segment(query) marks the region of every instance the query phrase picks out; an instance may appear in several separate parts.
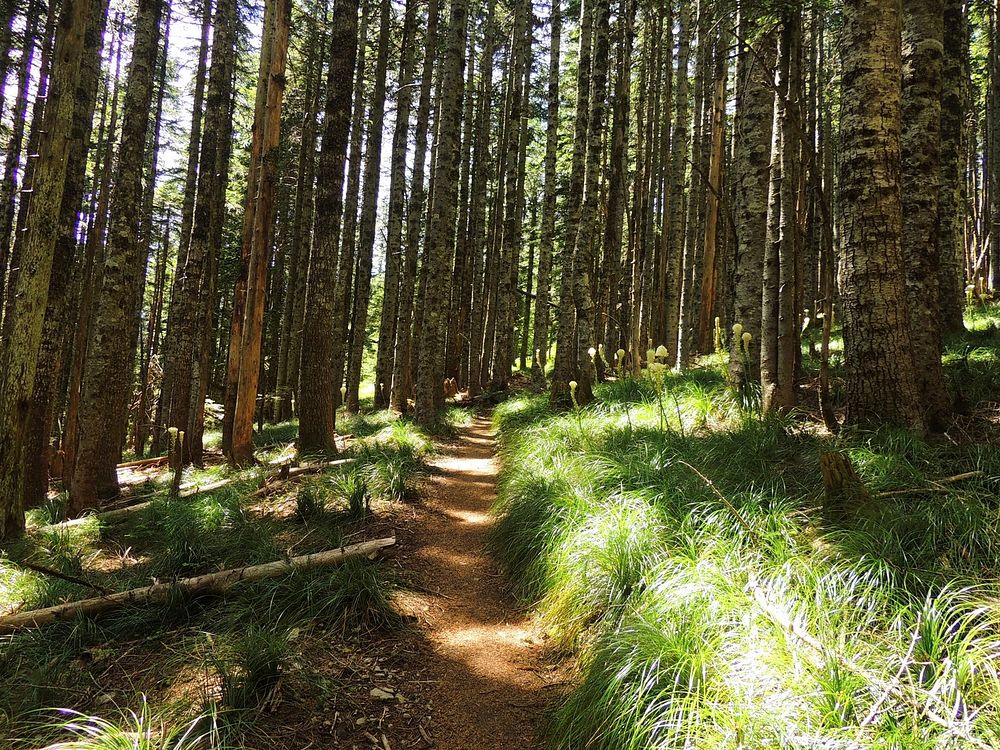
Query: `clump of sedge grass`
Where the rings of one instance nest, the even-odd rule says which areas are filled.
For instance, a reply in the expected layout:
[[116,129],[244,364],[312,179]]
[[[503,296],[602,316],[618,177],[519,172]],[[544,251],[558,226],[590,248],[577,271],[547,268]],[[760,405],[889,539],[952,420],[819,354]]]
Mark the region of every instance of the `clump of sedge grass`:
[[[662,395],[646,378],[626,378],[597,388],[598,401],[576,414],[554,413],[544,397],[518,396],[497,408],[503,468],[490,547],[520,593],[536,603],[556,644],[578,650],[581,680],[555,715],[551,740],[559,748],[881,747],[896,748],[997,746],[1000,693],[995,654],[1000,652],[995,561],[1000,554],[1000,518],[991,477],[1000,476],[998,452],[979,446],[938,446],[892,431],[821,438],[786,419],[747,415],[715,370],[665,376]],[[863,508],[836,523],[823,514],[819,453],[831,449],[846,450],[874,496]],[[976,469],[984,475],[943,489],[930,483],[934,478]]]

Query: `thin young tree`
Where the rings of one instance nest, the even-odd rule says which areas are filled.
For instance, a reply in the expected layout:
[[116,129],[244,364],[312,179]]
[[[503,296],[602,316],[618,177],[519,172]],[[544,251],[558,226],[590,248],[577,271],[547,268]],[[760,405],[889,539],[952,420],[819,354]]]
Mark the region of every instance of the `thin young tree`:
[[258,188],[255,204],[244,318],[239,345],[239,375],[236,388],[236,398],[232,424],[232,443],[229,459],[236,466],[253,463],[253,426],[256,413],[262,351],[262,341],[267,265],[274,224],[274,207],[280,152],[281,115],[285,86],[285,77],[290,19],[290,0],[272,0],[275,7],[273,12],[274,24],[267,78],[267,91],[261,125],[260,162],[251,164],[253,169],[259,169]]

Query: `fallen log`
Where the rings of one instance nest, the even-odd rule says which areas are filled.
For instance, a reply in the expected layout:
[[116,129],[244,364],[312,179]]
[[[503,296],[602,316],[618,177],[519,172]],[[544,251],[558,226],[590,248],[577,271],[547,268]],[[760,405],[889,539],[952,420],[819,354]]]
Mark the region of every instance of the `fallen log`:
[[132,605],[138,606],[168,602],[179,594],[220,594],[239,584],[272,578],[298,571],[310,570],[330,566],[349,559],[369,556],[395,544],[395,536],[360,543],[346,547],[258,565],[228,570],[130,590],[105,596],[91,598],[62,604],[47,608],[19,613],[0,618],[0,634],[9,634],[20,630],[39,627],[81,616],[91,617],[116,609]]
[[[135,512],[148,508],[156,500],[151,500],[92,514],[86,515],[51,525],[45,528],[71,528],[85,523],[95,517],[105,523],[113,523],[129,516]],[[313,464],[292,468],[285,466],[270,481],[265,483],[265,487],[273,486],[274,480],[282,480],[296,477],[305,474],[354,463],[356,459],[351,458],[333,461],[322,464]],[[241,478],[235,477],[214,482],[204,485],[190,485],[188,489],[182,490],[177,499],[186,499],[217,490],[236,482]],[[254,491],[249,497],[255,497],[259,491]]]
[[117,464],[117,469],[126,468],[131,468],[143,466],[155,466],[167,462],[169,456],[164,455],[160,456],[150,457]]

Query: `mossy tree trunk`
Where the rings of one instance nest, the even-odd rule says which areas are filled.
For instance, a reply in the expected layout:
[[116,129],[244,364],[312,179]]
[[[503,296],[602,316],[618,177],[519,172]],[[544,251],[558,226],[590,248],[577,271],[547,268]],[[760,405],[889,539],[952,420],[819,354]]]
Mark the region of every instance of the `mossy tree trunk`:
[[299,450],[303,453],[332,453],[336,451],[335,416],[337,382],[332,368],[333,344],[330,332],[333,328],[336,285],[336,271],[343,203],[342,192],[352,110],[351,87],[340,86],[340,82],[353,80],[357,56],[358,34],[358,6],[356,2],[343,2],[336,5],[331,22],[330,63],[328,72],[317,198],[322,210],[318,212],[313,249],[309,259],[299,378]]
[[451,0],[445,50],[442,57],[441,102],[439,113],[437,161],[437,175],[430,204],[431,232],[427,235],[428,257],[426,296],[422,314],[421,349],[417,353],[416,419],[421,425],[430,426],[436,421],[444,362],[444,336],[449,305],[449,287],[453,258],[461,147],[461,129],[468,9],[467,0]]
[[903,168],[902,179],[903,241],[906,276],[906,286],[913,359],[919,397],[924,409],[926,423],[931,430],[940,431],[947,427],[951,406],[942,366],[942,353],[938,270],[940,263],[937,232],[939,221],[941,126],[941,91],[943,62],[944,0],[903,0],[903,73],[901,150]]
[[110,196],[108,235],[99,303],[96,308],[80,402],[79,445],[70,492],[69,512],[75,516],[118,495],[117,466],[124,442],[125,417],[130,403],[133,379],[130,365],[129,336],[122,333],[130,330],[142,281],[140,257],[147,250],[138,246],[143,194],[142,175],[149,128],[160,33],[160,20],[164,9],[162,0],[140,0],[135,23],[136,30],[123,107],[121,140],[118,151],[116,179]]
[[846,376],[847,419],[854,424],[885,422],[919,430],[923,427],[913,368],[911,337],[907,319],[902,244],[901,165],[900,149],[902,61],[901,56],[901,0],[847,0],[839,46],[842,70],[840,192],[838,204],[843,248],[843,290],[842,299]]
[[49,89],[45,120],[35,172],[32,206],[27,218],[26,236],[16,291],[17,302],[10,321],[11,337],[2,354],[0,373],[0,540],[15,537],[24,530],[23,496],[25,432],[34,387],[38,353],[40,349],[51,273],[60,226],[59,218],[66,177],[76,97],[84,51],[84,38],[91,11],[90,0],[65,0],[61,8],[57,30],[55,63]]

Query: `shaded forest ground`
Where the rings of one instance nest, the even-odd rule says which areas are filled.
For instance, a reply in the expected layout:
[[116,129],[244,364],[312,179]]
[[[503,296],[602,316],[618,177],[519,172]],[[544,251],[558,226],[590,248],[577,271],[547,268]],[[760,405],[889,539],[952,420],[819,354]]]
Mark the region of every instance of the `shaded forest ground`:
[[162,467],[122,469],[132,483],[126,502],[152,500],[152,504],[115,522],[55,525],[64,498],[54,493],[49,506],[33,511],[28,538],[5,551],[0,582],[2,612],[23,611],[94,595],[88,588],[24,569],[13,561],[30,561],[116,591],[330,548],[396,534],[399,545],[379,559],[239,587],[225,597],[179,598],[168,606],[126,609],[95,620],[80,619],[4,638],[0,645],[0,745],[27,749],[87,733],[95,740],[128,739],[128,733],[203,737],[221,747],[272,748],[338,747],[379,748],[501,748],[531,744],[558,671],[542,660],[541,637],[507,594],[485,551],[496,473],[488,420],[452,409],[433,438],[385,413],[369,413],[342,424],[355,465],[287,482],[273,482],[274,466],[290,455],[295,424],[270,425],[258,438],[260,468],[236,473],[219,464],[187,474],[182,487],[210,486],[228,477],[234,484],[188,499],[168,499],[169,476]]

